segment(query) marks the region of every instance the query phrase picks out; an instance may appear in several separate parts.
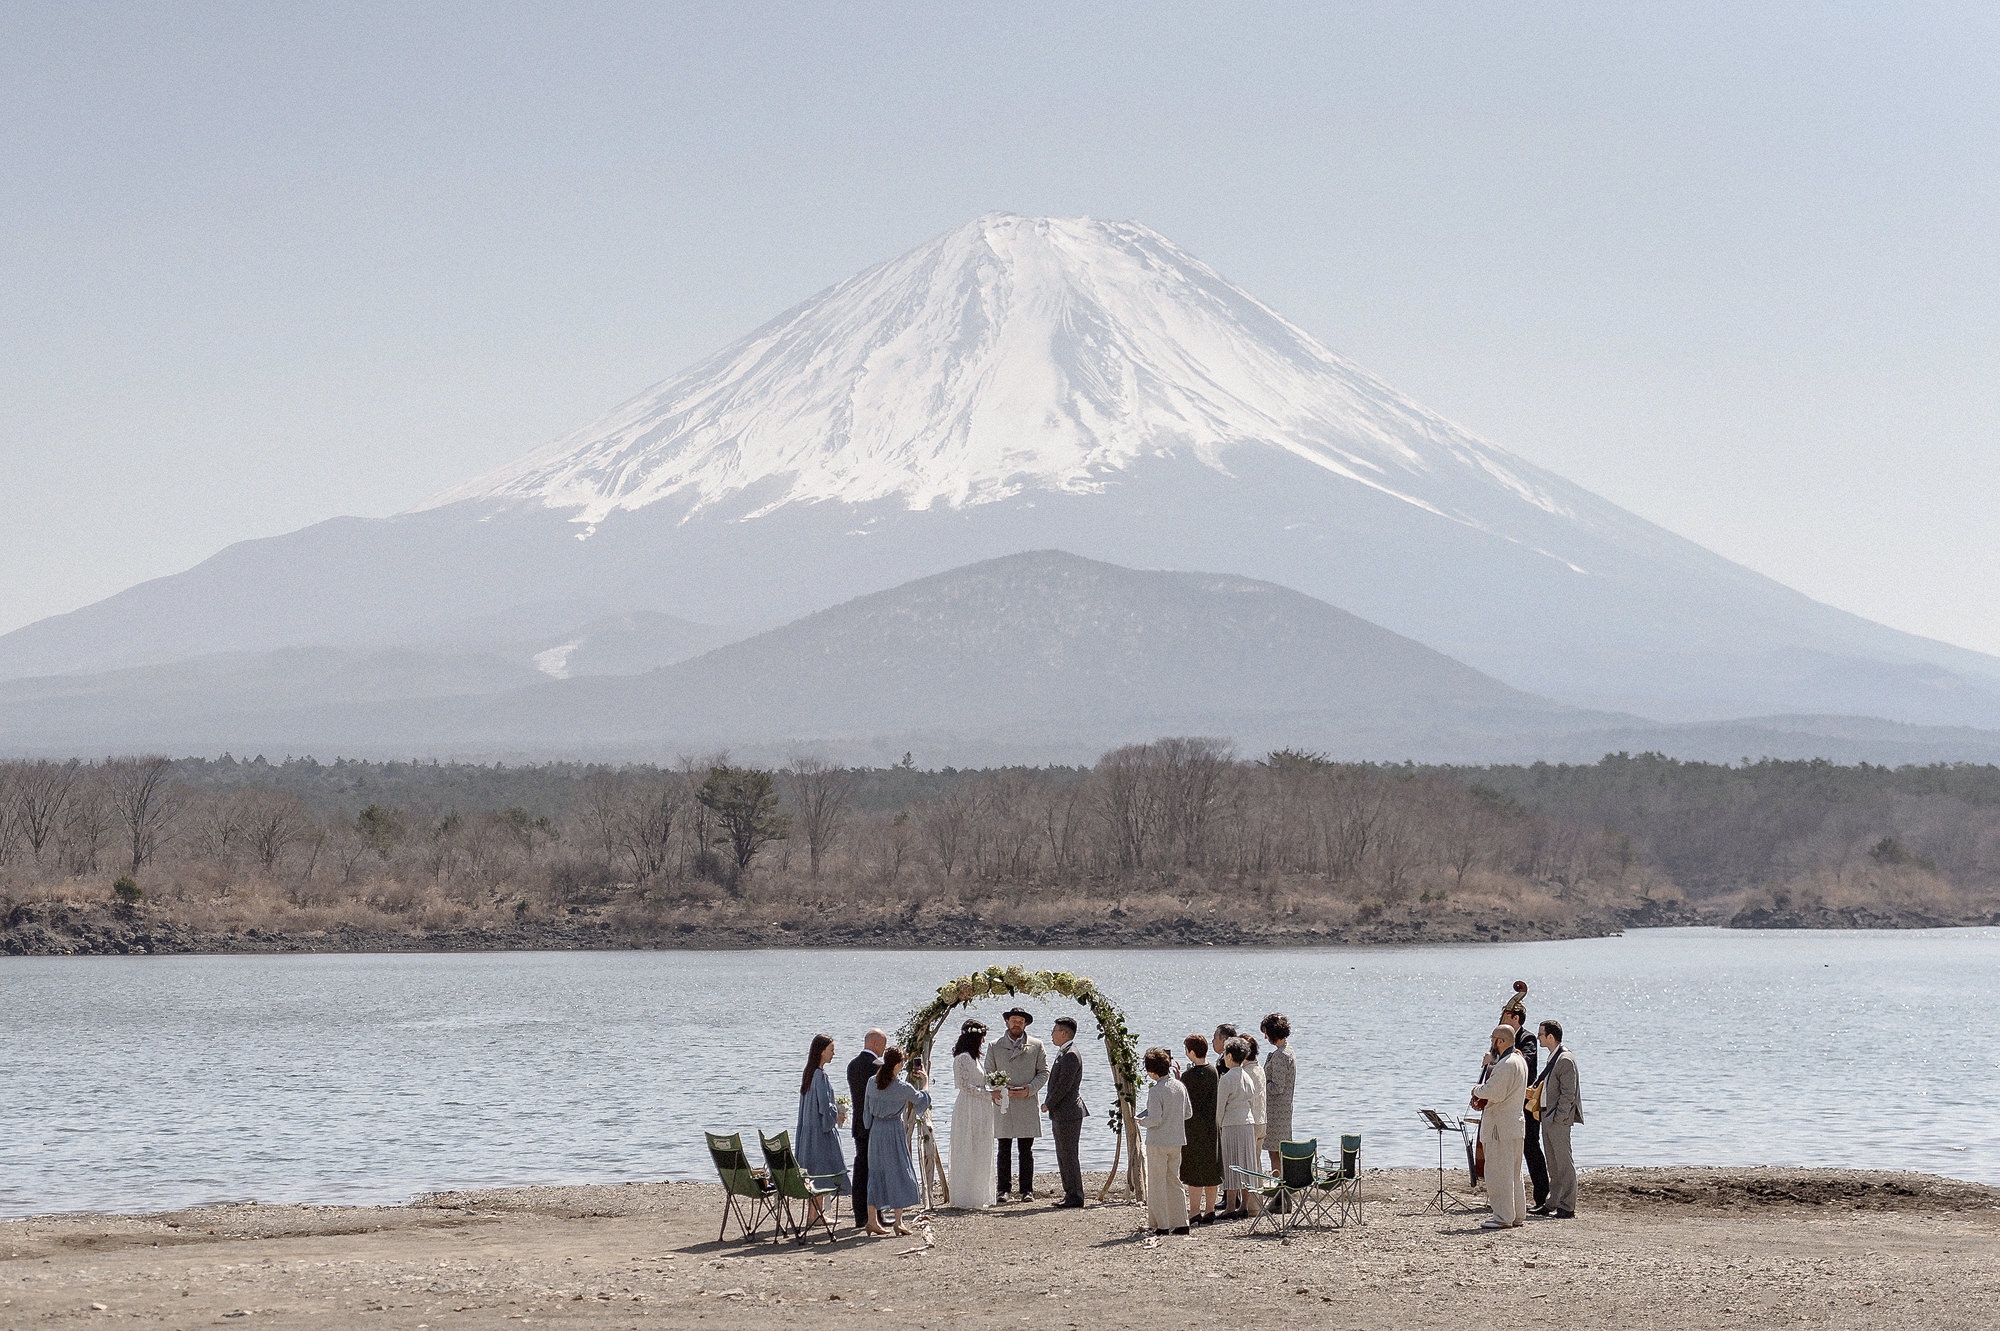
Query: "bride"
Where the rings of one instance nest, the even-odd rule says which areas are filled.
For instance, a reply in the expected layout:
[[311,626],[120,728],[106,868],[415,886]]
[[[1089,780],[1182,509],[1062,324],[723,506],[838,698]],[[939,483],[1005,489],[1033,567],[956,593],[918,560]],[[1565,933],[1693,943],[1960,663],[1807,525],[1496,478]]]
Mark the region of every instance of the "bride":
[[996,1203],[996,1097],[987,1081],[982,1059],[987,1028],[975,1019],[964,1022],[953,1055],[953,1080],[957,1095],[950,1119],[949,1188],[953,1207],[978,1210]]

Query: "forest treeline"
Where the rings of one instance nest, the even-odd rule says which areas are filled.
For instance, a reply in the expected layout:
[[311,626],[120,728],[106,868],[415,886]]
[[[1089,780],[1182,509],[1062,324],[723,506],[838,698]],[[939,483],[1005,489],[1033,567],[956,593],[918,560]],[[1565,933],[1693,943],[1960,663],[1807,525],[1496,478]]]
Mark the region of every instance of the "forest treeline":
[[1089,768],[847,769],[807,756],[768,770],[712,755],[666,767],[210,760],[17,761],[0,764],[0,897],[85,901],[110,893],[208,928],[466,927],[597,914],[625,933],[723,920],[808,932],[818,920],[1053,921],[1084,913],[1134,921],[1131,929],[1229,930],[1254,917],[1337,934],[1370,921],[1457,917],[1468,936],[1485,936],[1484,917],[1532,933],[1559,933],[1583,920],[1686,911],[1730,895],[1766,911],[1890,900],[1952,919],[2000,887],[2000,767],[1849,767],[1819,762],[1762,762],[1733,767],[1620,754],[1593,764],[1460,768],[1343,763],[1296,750],[1245,758],[1217,739],[1172,737],[1110,751]]

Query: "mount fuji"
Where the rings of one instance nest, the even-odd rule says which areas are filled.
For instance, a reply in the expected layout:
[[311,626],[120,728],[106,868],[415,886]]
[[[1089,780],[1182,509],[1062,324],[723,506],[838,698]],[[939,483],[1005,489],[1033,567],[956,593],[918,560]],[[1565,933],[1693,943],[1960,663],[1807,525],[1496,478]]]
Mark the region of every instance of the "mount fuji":
[[[289,535],[232,546],[197,567],[0,637],[0,680],[154,668],[225,653],[420,651],[442,661],[506,658],[535,677],[590,673],[589,660],[619,660],[618,674],[669,665],[716,643],[948,570],[1025,551],[1058,550],[1120,566],[1242,576],[1300,591],[1556,704],[1674,722],[1710,722],[1772,713],[1865,716],[1918,725],[2000,727],[2000,659],[1899,632],[1819,603],[1668,532],[1478,437],[1401,395],[1143,224],[992,214],[841,282],[573,434],[391,519],[337,518]],[[672,623],[657,652],[578,650],[593,624]]]

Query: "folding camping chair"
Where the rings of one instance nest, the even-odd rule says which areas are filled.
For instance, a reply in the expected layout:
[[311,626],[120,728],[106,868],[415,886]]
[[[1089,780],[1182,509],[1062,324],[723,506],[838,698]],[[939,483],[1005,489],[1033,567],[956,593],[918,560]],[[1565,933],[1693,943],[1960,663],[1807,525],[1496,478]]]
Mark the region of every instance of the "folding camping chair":
[[779,1208],[780,1199],[775,1186],[765,1172],[753,1168],[748,1161],[739,1134],[720,1135],[706,1132],[708,1146],[723,1186],[725,1206],[718,1242],[725,1238],[728,1224],[733,1220],[739,1225],[742,1239],[754,1238],[767,1219],[780,1228],[783,1223]]
[[1284,1235],[1302,1223],[1312,1223],[1320,1204],[1318,1186],[1317,1139],[1303,1142],[1284,1142],[1279,1145],[1280,1173],[1273,1175],[1237,1169],[1238,1174],[1246,1176],[1246,1186],[1254,1186],[1264,1201],[1262,1211],[1252,1217],[1248,1232]]
[[1358,1134],[1344,1134],[1341,1138],[1341,1157],[1339,1163],[1323,1173],[1316,1183],[1315,1207],[1332,1227],[1343,1227],[1350,1223],[1358,1225],[1363,1223],[1361,1182],[1359,1159],[1361,1138]]
[[788,1227],[800,1243],[807,1242],[814,1229],[822,1230],[828,1239],[836,1239],[838,1203],[847,1179],[845,1172],[828,1175],[807,1175],[796,1159],[788,1131],[782,1131],[774,1137],[759,1131],[760,1143],[766,1163],[766,1174],[776,1188],[781,1232]]

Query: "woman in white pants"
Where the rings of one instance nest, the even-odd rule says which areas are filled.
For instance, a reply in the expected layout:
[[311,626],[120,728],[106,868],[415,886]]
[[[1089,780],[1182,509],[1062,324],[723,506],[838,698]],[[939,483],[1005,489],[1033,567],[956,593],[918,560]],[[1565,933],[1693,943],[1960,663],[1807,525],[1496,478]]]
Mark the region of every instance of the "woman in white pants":
[[1180,1185],[1181,1154],[1187,1140],[1186,1125],[1193,1115],[1192,1102],[1183,1084],[1173,1074],[1173,1059],[1168,1049],[1156,1047],[1145,1051],[1143,1066],[1152,1083],[1138,1119],[1145,1132],[1148,1220],[1156,1235],[1189,1234],[1190,1217],[1187,1196]]

